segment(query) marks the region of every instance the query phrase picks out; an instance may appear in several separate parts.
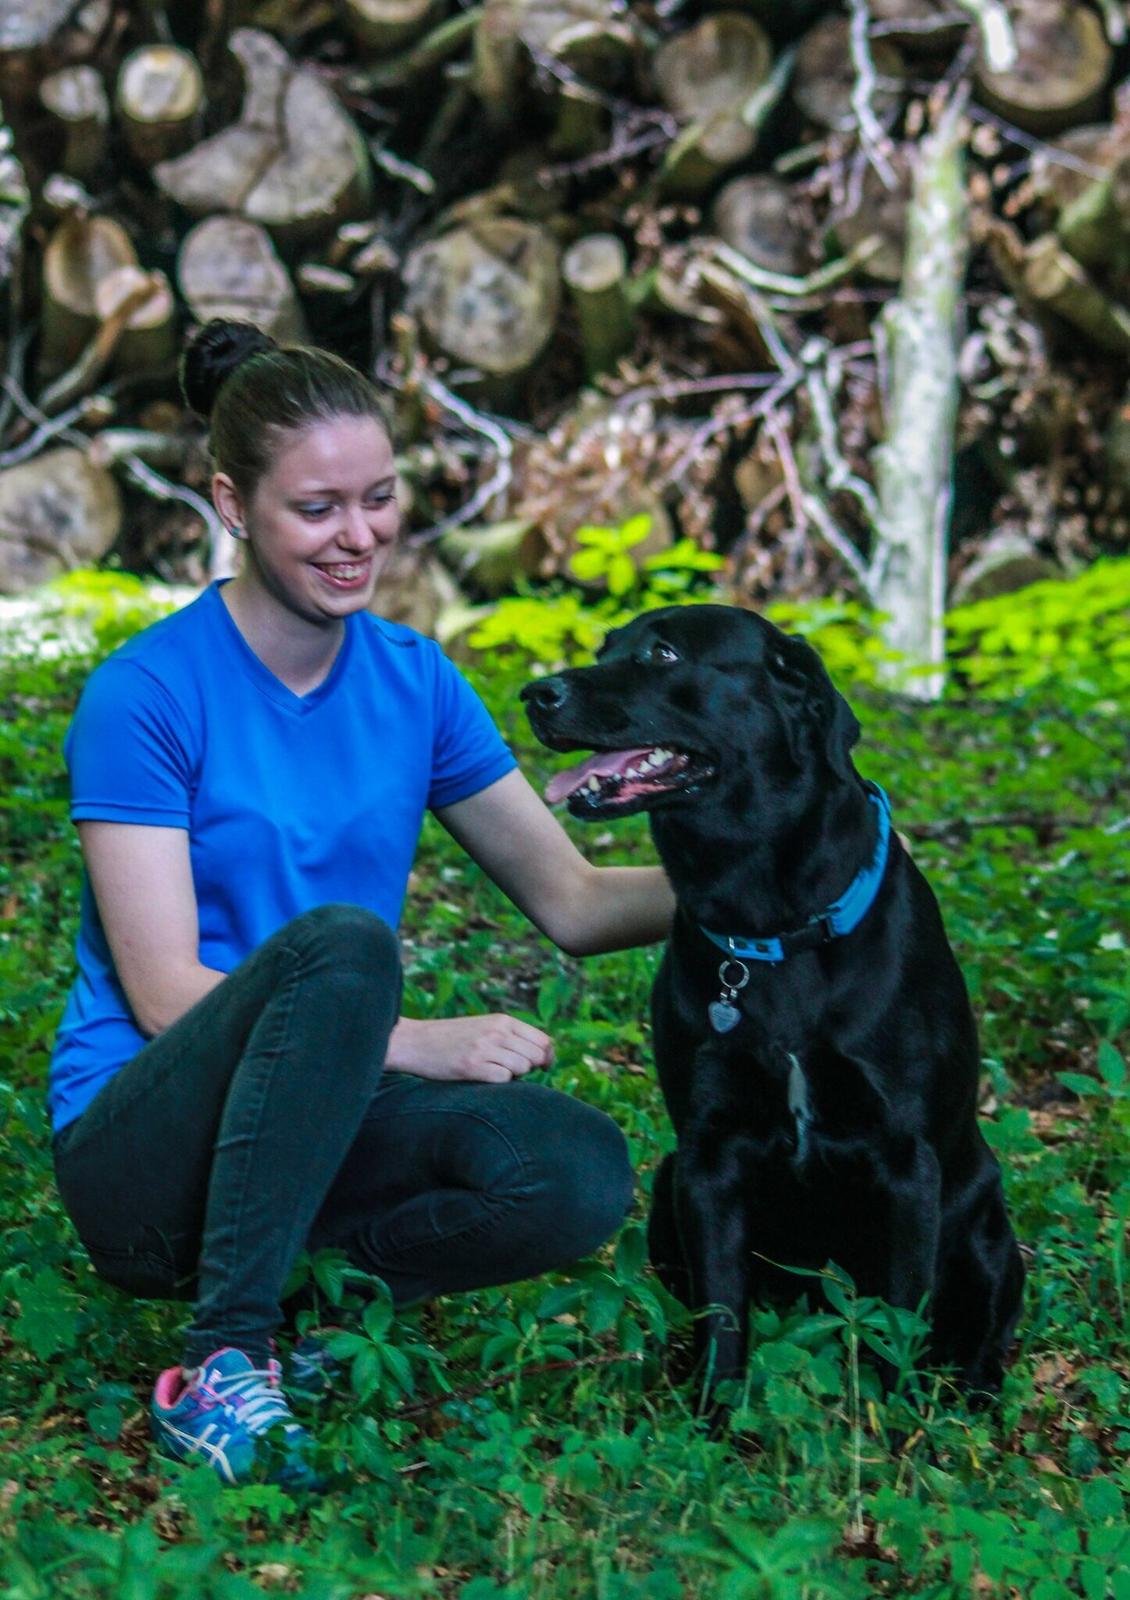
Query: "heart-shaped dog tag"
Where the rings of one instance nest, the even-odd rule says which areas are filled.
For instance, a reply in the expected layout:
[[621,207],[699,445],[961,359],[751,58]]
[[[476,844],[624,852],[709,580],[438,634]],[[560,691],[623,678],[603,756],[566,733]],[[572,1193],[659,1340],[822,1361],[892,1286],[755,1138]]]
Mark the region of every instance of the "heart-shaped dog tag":
[[741,1012],[726,999],[721,999],[708,1004],[708,1014],[711,1026],[719,1034],[727,1033],[736,1027],[741,1018]]

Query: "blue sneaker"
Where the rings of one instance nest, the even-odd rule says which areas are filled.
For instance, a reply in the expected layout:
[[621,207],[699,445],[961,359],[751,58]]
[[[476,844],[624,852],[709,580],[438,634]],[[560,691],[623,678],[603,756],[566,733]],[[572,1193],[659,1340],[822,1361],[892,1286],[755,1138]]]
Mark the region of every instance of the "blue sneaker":
[[208,1461],[224,1482],[233,1485],[253,1480],[256,1466],[274,1456],[267,1479],[287,1489],[315,1490],[323,1486],[306,1458],[312,1443],[309,1433],[294,1419],[280,1386],[280,1363],[271,1359],[266,1369],[256,1368],[242,1351],[229,1346],[216,1351],[184,1381],[181,1367],[170,1368],[161,1374],[155,1386],[150,1409],[152,1429],[160,1453],[182,1462],[199,1456]]
[[342,1363],[329,1352],[325,1337],[307,1335],[297,1340],[293,1346],[287,1362],[287,1389],[293,1397],[306,1403],[316,1403],[328,1397],[336,1387],[342,1373]]

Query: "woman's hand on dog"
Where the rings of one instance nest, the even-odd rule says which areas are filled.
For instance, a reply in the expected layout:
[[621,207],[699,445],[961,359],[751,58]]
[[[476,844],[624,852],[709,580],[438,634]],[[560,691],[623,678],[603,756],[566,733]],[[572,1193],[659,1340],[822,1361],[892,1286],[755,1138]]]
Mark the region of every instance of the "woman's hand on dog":
[[554,1060],[554,1046],[549,1036],[537,1028],[505,1013],[436,1020],[401,1019],[391,1035],[385,1068],[434,1079],[479,1081],[503,1083],[525,1075],[534,1067],[548,1067]]

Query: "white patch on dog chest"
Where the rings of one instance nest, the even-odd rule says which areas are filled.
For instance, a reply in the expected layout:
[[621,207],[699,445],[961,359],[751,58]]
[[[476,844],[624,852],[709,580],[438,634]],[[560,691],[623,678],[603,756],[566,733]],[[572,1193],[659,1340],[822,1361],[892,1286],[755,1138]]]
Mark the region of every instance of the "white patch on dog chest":
[[796,1134],[795,1165],[802,1165],[808,1152],[808,1136],[812,1118],[812,1111],[807,1082],[797,1057],[790,1052],[787,1056],[790,1070],[787,1085],[787,1101],[788,1109],[794,1120]]

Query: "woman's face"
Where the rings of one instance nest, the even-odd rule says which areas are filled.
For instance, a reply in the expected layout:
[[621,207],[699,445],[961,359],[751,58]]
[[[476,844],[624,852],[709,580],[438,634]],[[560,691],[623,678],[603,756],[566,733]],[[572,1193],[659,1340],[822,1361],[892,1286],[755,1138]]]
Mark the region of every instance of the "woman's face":
[[230,515],[224,504],[227,480],[216,479],[215,492],[221,515],[244,524],[248,548],[247,579],[253,579],[289,610],[319,624],[367,608],[399,529],[399,511],[395,497],[395,466],[391,443],[383,427],[372,417],[340,416],[284,435],[274,454],[270,469],[259,481],[249,502],[234,506],[243,516]]

